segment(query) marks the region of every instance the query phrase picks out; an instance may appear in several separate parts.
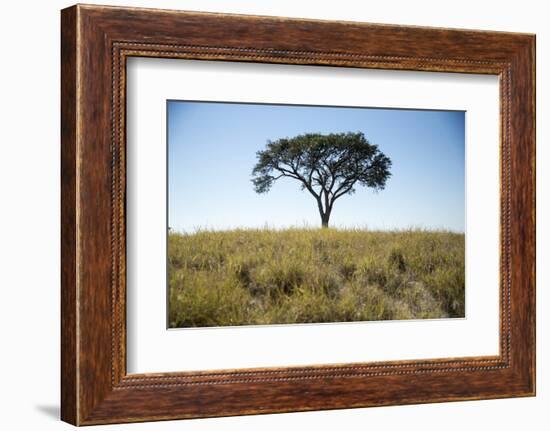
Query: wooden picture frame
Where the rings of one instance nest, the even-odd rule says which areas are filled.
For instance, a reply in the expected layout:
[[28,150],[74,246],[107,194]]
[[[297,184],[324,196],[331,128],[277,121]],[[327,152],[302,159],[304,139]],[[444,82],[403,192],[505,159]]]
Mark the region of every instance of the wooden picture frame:
[[[61,135],[62,244],[61,420],[80,425],[298,411],[527,396],[535,395],[535,36],[527,34],[414,27],[158,10],[78,5],[62,10],[61,43],[62,54]],[[128,375],[126,371],[125,274],[125,64],[130,56],[334,66],[361,68],[491,74],[500,76],[501,197],[500,324],[500,355],[494,356],[256,369]]]

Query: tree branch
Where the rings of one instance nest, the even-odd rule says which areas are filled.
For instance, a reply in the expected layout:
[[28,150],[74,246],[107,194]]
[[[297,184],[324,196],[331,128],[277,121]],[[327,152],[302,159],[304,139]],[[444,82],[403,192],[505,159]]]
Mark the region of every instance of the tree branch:
[[312,187],[310,182],[306,181],[306,179],[301,175],[299,173],[296,169],[291,166],[292,172],[282,168],[278,167],[276,168],[278,169],[289,173],[291,177],[297,179],[302,182],[307,190],[317,199],[319,199],[319,194],[315,192],[315,191]]
[[296,175],[292,172],[277,165],[278,166],[274,166],[274,169],[277,170],[282,173],[283,176],[286,176],[291,177],[295,179],[299,179],[300,180],[299,176]]
[[355,184],[355,180],[350,186],[340,192],[333,195],[332,202],[336,201],[335,200],[351,191],[351,190]]

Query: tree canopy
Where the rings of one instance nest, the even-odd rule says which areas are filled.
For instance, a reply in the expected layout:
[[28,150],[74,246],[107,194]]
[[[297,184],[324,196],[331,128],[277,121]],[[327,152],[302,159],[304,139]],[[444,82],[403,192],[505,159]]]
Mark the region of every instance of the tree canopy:
[[370,143],[361,132],[333,134],[305,134],[268,142],[265,149],[257,152],[257,162],[252,171],[254,189],[258,193],[267,193],[278,179],[287,177],[298,181],[302,189],[307,190],[316,200],[323,227],[327,227],[335,200],[347,194],[354,194],[356,186],[363,186],[379,190],[383,190],[390,175],[391,160],[379,150],[377,145]]

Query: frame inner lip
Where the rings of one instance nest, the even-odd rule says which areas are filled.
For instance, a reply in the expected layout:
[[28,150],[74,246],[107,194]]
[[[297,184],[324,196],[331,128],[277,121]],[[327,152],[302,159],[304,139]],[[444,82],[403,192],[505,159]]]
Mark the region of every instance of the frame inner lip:
[[[119,65],[126,65],[126,57],[141,56],[161,58],[166,54],[168,58],[181,59],[197,59],[196,55],[208,55],[212,51],[226,51],[238,59],[224,60],[219,61],[238,61],[243,52],[248,53],[244,58],[270,59],[277,64],[282,57],[268,55],[270,50],[239,47],[205,46],[169,44],[162,44],[150,42],[143,42],[113,41],[113,56],[117,56]],[[287,369],[300,368],[305,369],[297,373],[311,373],[311,378],[341,377],[341,369],[352,370],[372,369],[372,364],[365,363],[336,366],[332,364],[297,367],[273,367],[265,372],[251,368],[244,368],[236,370],[214,372],[215,378],[202,383],[213,384],[221,384],[240,376],[255,377],[254,381],[261,381],[259,376],[263,376],[267,373],[283,374],[287,373]],[[510,335],[506,335],[503,326],[503,314],[508,316],[506,320],[510,320],[509,312],[510,308],[509,303],[505,310],[501,307],[501,316],[500,339],[501,351],[499,356],[494,359],[477,359],[469,357],[456,359],[462,364],[478,364],[467,368],[471,371],[510,368]],[[304,61],[304,64],[311,64],[308,60],[319,61],[317,56],[330,55],[336,55],[340,57],[349,56],[351,64],[359,64],[359,68],[370,68],[359,61],[367,59],[376,64],[391,60],[414,61],[414,57],[376,56],[361,56],[349,53],[323,53],[317,52],[276,50],[277,52],[297,55],[295,59]],[[119,384],[125,385],[130,382],[139,380],[146,381],[168,379],[168,380],[185,381],[180,384],[192,384],[186,380],[210,378],[211,374],[207,371],[188,371],[184,377],[176,372],[163,372],[150,376],[145,373],[121,375]],[[509,71],[511,65],[507,62],[491,60],[477,61],[465,59],[458,60],[441,58],[422,58],[425,63],[446,64],[456,68],[460,64],[476,65],[485,64],[496,68],[494,73],[506,81],[508,87],[510,78]],[[433,366],[429,369],[424,368],[420,365],[414,364],[410,368],[419,368],[407,374],[436,372],[461,370],[465,367],[446,367],[447,363],[443,359],[438,366]],[[125,100],[126,96],[123,88],[119,84],[126,81],[126,66],[118,67],[118,73],[113,67],[113,74],[118,76],[113,81],[113,86],[118,81],[118,93],[120,98]],[[377,373],[366,372],[365,376],[380,376],[404,374],[401,370],[392,371],[394,363],[400,361],[383,361],[381,366],[375,367],[390,370]],[[506,196],[501,195],[501,232],[509,225],[509,218],[504,220],[503,201],[509,205],[510,184],[508,184]],[[114,130],[120,130],[121,124],[125,124],[125,111],[122,109],[122,117],[114,115]],[[501,283],[500,290],[501,297],[505,297],[510,301],[509,284],[506,292],[505,283]],[[510,105],[509,92],[501,93],[501,104]],[[504,156],[504,147],[510,133],[506,133],[506,140],[501,135],[501,161]],[[509,128],[509,109],[505,108],[506,119],[501,127]],[[315,371],[329,366],[333,371]],[[295,379],[292,377],[280,377],[281,381]],[[510,254],[509,247],[501,256]],[[117,111],[113,97],[113,112]],[[113,149],[117,146],[117,140],[113,140]],[[501,238],[501,253],[505,244]],[[509,334],[511,329],[508,323],[506,330]],[[505,167],[501,166],[501,182],[503,177],[502,172]],[[423,363],[427,360],[418,360],[416,362]],[[122,143],[125,149],[125,135]],[[121,369],[125,369],[125,364],[121,364]],[[349,377],[362,377],[360,374]],[[314,64],[326,65],[323,62]],[[113,371],[117,365],[113,363]],[[440,359],[434,359],[434,364]],[[134,49],[139,46],[139,50]],[[509,179],[509,174],[505,176]],[[125,350],[123,345],[121,350]],[[291,65],[296,63],[287,63]]]

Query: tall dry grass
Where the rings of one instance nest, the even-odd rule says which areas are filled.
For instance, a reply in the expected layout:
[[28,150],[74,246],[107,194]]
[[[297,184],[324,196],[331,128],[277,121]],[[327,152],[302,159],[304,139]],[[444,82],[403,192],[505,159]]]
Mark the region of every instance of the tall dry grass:
[[405,231],[377,231],[322,229],[290,229],[286,230],[252,229],[240,229],[228,231],[200,231],[190,234],[170,233],[168,243],[169,327],[189,327],[387,320],[463,317],[465,302],[464,234],[415,230]]

